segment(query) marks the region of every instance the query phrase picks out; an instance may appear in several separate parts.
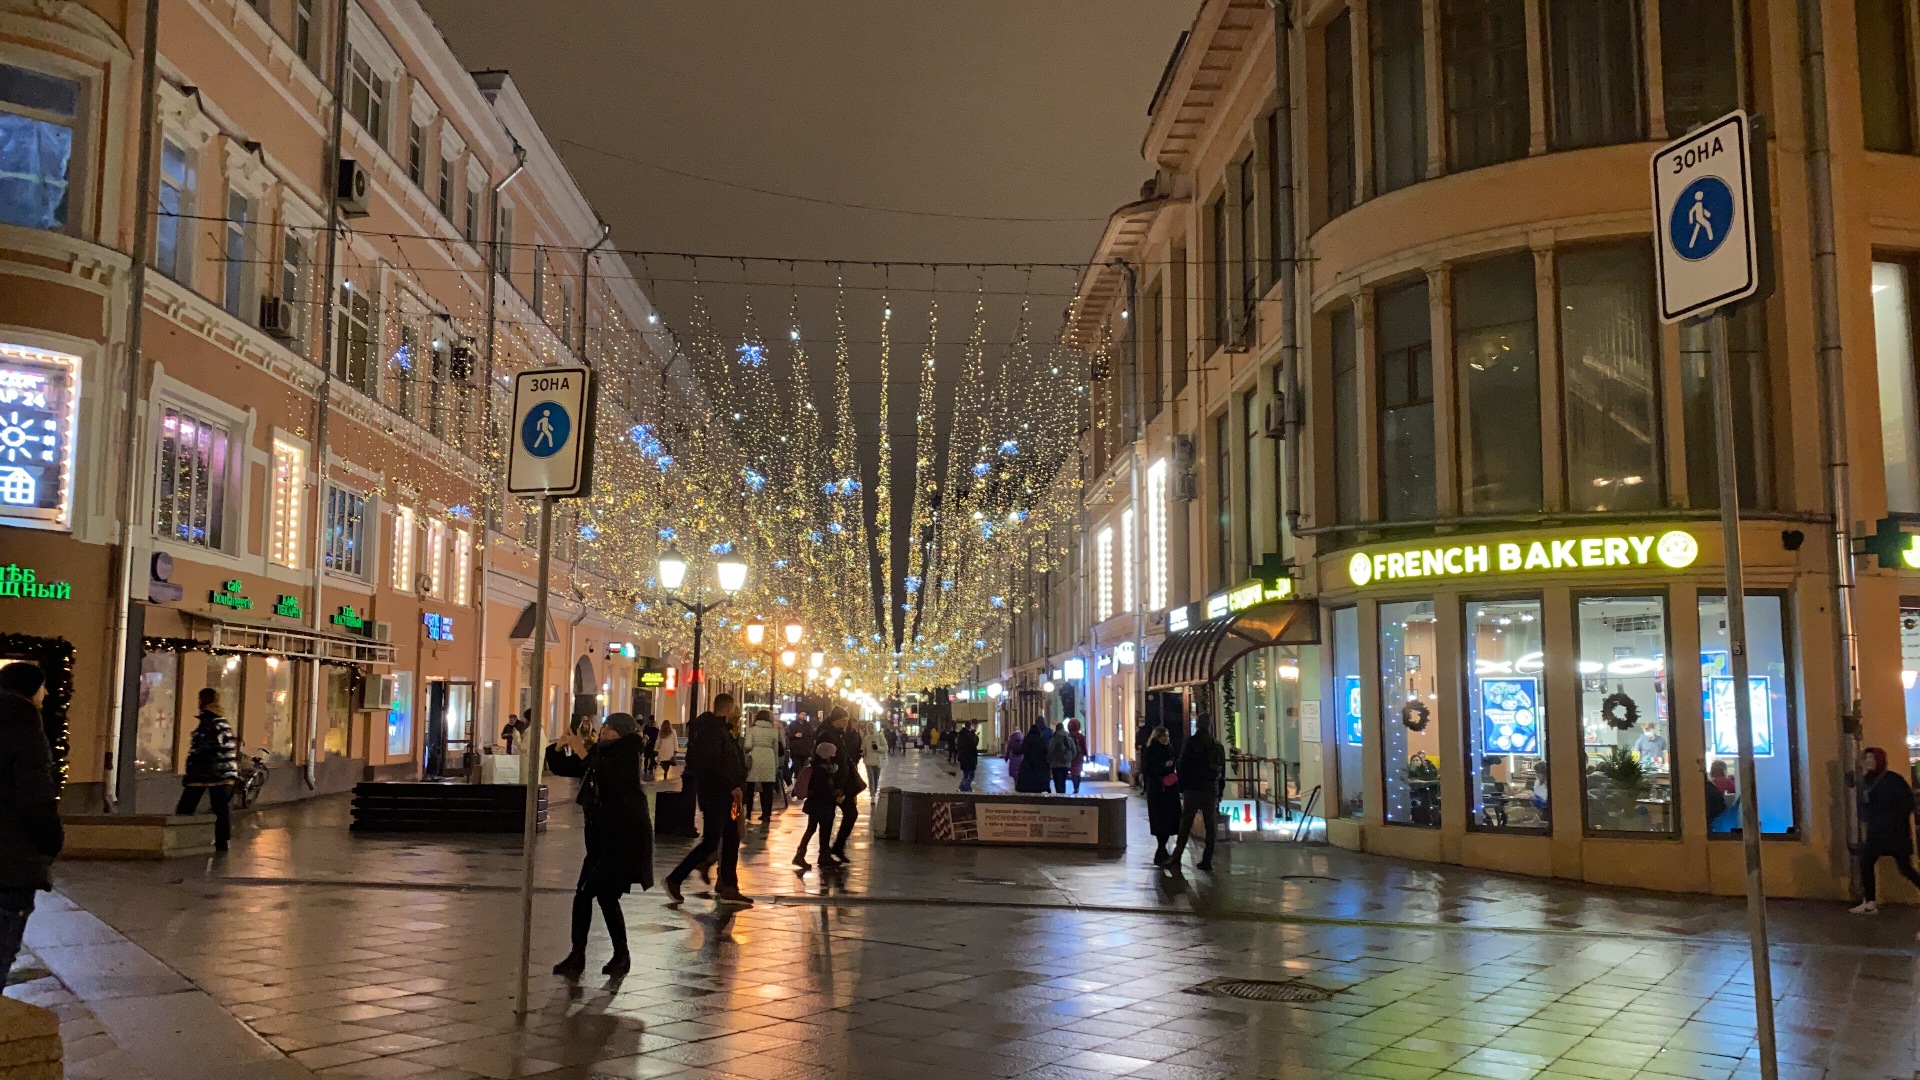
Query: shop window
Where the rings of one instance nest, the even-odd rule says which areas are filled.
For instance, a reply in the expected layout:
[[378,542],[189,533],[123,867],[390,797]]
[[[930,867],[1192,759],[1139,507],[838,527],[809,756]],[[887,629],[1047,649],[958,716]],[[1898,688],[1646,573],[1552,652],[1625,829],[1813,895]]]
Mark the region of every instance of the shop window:
[[322,728],[320,738],[321,760],[347,756],[349,749],[349,737],[352,708],[353,673],[350,669],[328,665],[323,674],[323,707],[321,711]]
[[1538,599],[1469,602],[1465,606],[1467,656],[1468,774],[1472,803],[1472,823],[1475,827],[1549,830],[1551,821],[1544,702],[1544,651],[1541,603]]
[[1436,642],[1433,601],[1412,601],[1380,605],[1380,651],[1381,709],[1379,717],[1386,823],[1440,828],[1444,779],[1439,767],[1439,727],[1433,714],[1437,701]]
[[169,278],[190,284],[190,248],[191,228],[187,223],[194,209],[195,169],[189,150],[170,139],[163,139],[161,143],[157,196],[158,205],[154,227],[154,267]]
[[1348,606],[1331,612],[1332,658],[1331,712],[1333,716],[1338,799],[1337,817],[1359,819],[1365,816],[1365,791],[1362,760],[1364,733],[1362,685],[1359,670],[1359,624],[1357,607]]
[[212,689],[217,694],[215,708],[220,715],[228,719],[236,732],[240,730],[242,720],[241,705],[243,699],[244,659],[240,654],[208,655],[206,662],[206,688]]
[[1355,202],[1355,137],[1351,14],[1344,10],[1327,25],[1323,34],[1323,51],[1325,78],[1324,115],[1327,216],[1333,218],[1350,210]]
[[1855,11],[1864,142],[1867,149],[1897,153],[1912,153],[1915,148],[1915,115],[1910,54],[1911,36],[1908,0],[1856,0]]
[[1906,723],[1906,739],[1909,760],[1920,761],[1920,606],[1909,600],[1900,610],[1900,633],[1902,660],[1901,682],[1903,687]]
[[250,323],[255,322],[256,312],[250,304],[253,299],[252,283],[255,263],[252,250],[254,206],[252,200],[239,190],[230,190],[223,235],[222,292],[222,307],[227,313]]
[[[1738,305],[1726,321],[1737,459],[1737,480],[1741,507],[1749,509],[1771,505],[1770,467],[1768,462],[1770,393],[1764,311],[1756,305]],[[1702,509],[1719,508],[1718,443],[1709,372],[1710,344],[1708,324],[1700,321],[1682,322],[1679,331],[1689,505]]]
[[1422,0],[1372,0],[1368,13],[1372,73],[1373,165],[1375,195],[1384,194],[1425,179],[1428,153],[1425,54]]
[[1454,319],[1454,361],[1459,380],[1460,447],[1464,511],[1479,514],[1539,510],[1542,504],[1542,467],[1537,345],[1537,311],[1533,256],[1524,252],[1459,267],[1453,273]]
[[271,562],[296,570],[302,563],[301,555],[305,470],[305,448],[277,439],[273,441],[269,504],[268,557]]
[[1375,314],[1380,386],[1380,456],[1383,519],[1390,521],[1432,520],[1436,512],[1434,456],[1435,450],[1433,369],[1427,282],[1422,280],[1378,295]]
[[[1763,836],[1791,834],[1797,830],[1797,737],[1792,709],[1793,695],[1786,649],[1784,597],[1773,594],[1749,594],[1745,597],[1749,691],[1758,805]],[[1699,600],[1702,682],[1702,713],[1705,723],[1707,784],[1716,790],[1707,795],[1710,833],[1720,835],[1740,832],[1740,791],[1738,785],[1738,731],[1734,681],[1731,670],[1726,596],[1700,596]]]
[[1525,0],[1445,0],[1441,16],[1445,34],[1443,54],[1450,164],[1455,171],[1462,171],[1525,157],[1530,145],[1530,111]]
[[324,566],[328,571],[363,580],[368,575],[367,554],[367,504],[366,495],[331,483],[327,485],[323,531]]
[[74,163],[83,87],[77,81],[0,63],[0,223],[35,229],[63,231],[69,228],[71,172]]
[[1672,835],[1678,830],[1671,773],[1671,724],[1666,597],[1665,596],[1583,597],[1577,603],[1577,638],[1587,824],[1591,830]]
[[1871,275],[1883,458],[1888,510],[1895,513],[1920,513],[1920,419],[1916,415],[1915,365],[1909,267],[1902,262],[1875,262]]
[[1354,311],[1349,305],[1333,310],[1330,319],[1330,345],[1332,376],[1334,458],[1332,470],[1334,477],[1336,518],[1341,523],[1356,523],[1362,516],[1360,463],[1361,403],[1357,358]]
[[334,376],[361,393],[373,396],[377,387],[376,339],[375,319],[376,299],[367,290],[355,287],[351,281],[342,284],[339,300],[338,337],[333,361]]
[[269,765],[284,764],[292,760],[295,733],[300,713],[299,687],[304,683],[298,676],[303,663],[276,657],[266,657],[265,664],[268,672],[267,719],[260,746]]
[[142,658],[137,716],[136,767],[141,772],[168,773],[174,770],[178,722],[180,675],[180,653],[168,652],[146,652]]
[[1668,0],[1659,4],[1662,80],[1666,129],[1669,137],[1677,137],[1727,114],[1739,105],[1738,52],[1735,19],[1735,0]]
[[214,550],[226,549],[225,521],[229,491],[229,432],[227,427],[173,406],[163,408],[158,463],[158,488],[156,502],[156,533],[173,541]]
[[1651,252],[1642,244],[1564,251],[1558,257],[1560,352],[1564,388],[1569,502],[1575,511],[1608,512],[1656,509],[1664,504],[1659,447],[1659,366],[1654,326]]
[[1643,140],[1645,131],[1640,40],[1641,6],[1638,0],[1549,0],[1547,5],[1549,77],[1551,81],[1552,145],[1557,151]]
[[407,757],[412,751],[414,706],[413,699],[413,676],[412,672],[396,671],[393,675],[395,682],[393,706],[386,715],[386,752],[389,757]]

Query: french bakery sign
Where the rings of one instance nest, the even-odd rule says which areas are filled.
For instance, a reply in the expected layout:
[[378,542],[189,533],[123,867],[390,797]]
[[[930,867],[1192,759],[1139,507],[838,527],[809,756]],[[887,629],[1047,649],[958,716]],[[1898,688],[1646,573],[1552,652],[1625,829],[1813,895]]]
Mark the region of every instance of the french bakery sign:
[[1507,541],[1426,546],[1388,551],[1359,551],[1348,561],[1348,578],[1355,588],[1385,582],[1604,569],[1686,569],[1698,558],[1699,546],[1694,536],[1685,530],[1671,530],[1663,533],[1573,537],[1527,541]]

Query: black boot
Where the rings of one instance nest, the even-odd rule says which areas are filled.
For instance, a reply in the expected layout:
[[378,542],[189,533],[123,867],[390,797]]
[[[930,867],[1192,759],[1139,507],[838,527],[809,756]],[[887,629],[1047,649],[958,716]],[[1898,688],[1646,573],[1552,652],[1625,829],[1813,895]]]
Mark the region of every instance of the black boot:
[[602,969],[603,974],[611,976],[623,976],[631,970],[631,957],[625,951],[616,953]]
[[584,971],[586,963],[584,954],[578,951],[569,953],[567,957],[555,965],[552,970],[554,974],[570,978],[579,977]]

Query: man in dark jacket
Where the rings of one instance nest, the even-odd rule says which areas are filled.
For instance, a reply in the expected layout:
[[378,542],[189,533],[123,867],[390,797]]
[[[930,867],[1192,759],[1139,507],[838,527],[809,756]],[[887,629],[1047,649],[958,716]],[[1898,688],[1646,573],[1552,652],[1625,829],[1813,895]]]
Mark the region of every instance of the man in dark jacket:
[[237,777],[237,742],[232,727],[219,711],[218,692],[208,686],[199,691],[197,725],[191,734],[181,796],[174,813],[184,816],[195,814],[203,792],[215,817],[215,850],[223,853],[228,850],[231,830],[229,805],[234,782]]
[[703,821],[701,839],[666,879],[663,886],[675,903],[682,901],[681,885],[690,874],[717,856],[719,867],[715,898],[718,904],[743,906],[753,904],[738,888],[737,865],[740,840],[740,822],[747,769],[745,757],[735,726],[739,710],[730,694],[716,695],[712,711],[703,713],[688,725],[682,785],[692,784]]
[[832,852],[843,863],[847,860],[846,846],[859,817],[856,803],[858,794],[867,789],[859,764],[864,754],[865,739],[854,727],[847,711],[842,707],[835,706],[829,713],[821,737],[831,739],[837,746],[840,766],[836,774],[844,796],[840,806],[840,823],[834,840]]
[[964,792],[972,792],[979,759],[979,737],[974,723],[967,723],[955,737],[958,766],[962,774],[959,791]]
[[1878,746],[1863,750],[1858,788],[1859,815],[1864,831],[1864,841],[1859,850],[1860,868],[1864,897],[1862,903],[1850,909],[1853,914],[1877,914],[1876,867],[1881,858],[1891,856],[1899,873],[1920,889],[1920,873],[1912,865],[1915,800],[1910,785],[1896,772],[1889,769],[1886,751]]
[[636,883],[646,890],[653,885],[652,828],[642,781],[644,738],[631,714],[615,713],[609,716],[583,757],[576,752],[581,742],[555,743],[546,748],[546,769],[556,775],[580,778],[576,799],[585,811],[585,855],[576,884],[572,910],[570,953],[554,967],[554,973],[573,978],[585,971],[585,952],[595,903],[603,913],[614,955],[601,972],[618,977],[630,971],[631,962],[620,899]]
[[1193,817],[1198,813],[1203,821],[1205,842],[1202,857],[1197,866],[1202,872],[1211,872],[1216,838],[1216,819],[1225,784],[1225,751],[1213,734],[1211,716],[1203,713],[1196,717],[1194,734],[1186,741],[1178,764],[1179,783],[1182,799],[1178,836],[1170,865],[1177,873],[1190,837]]
[[51,890],[50,864],[63,847],[63,831],[57,808],[50,751],[44,732],[40,704],[44,694],[44,674],[35,663],[17,662],[0,667],[0,974],[10,969],[21,946],[25,925],[34,908],[36,891]]

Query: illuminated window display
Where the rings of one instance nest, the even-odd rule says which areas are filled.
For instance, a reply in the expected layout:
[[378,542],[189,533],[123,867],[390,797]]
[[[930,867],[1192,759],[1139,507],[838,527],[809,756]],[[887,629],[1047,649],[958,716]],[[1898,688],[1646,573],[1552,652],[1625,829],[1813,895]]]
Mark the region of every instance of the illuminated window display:
[[1358,639],[1359,631],[1358,609],[1350,606],[1334,610],[1331,614],[1333,657],[1333,674],[1330,705],[1334,718],[1334,739],[1338,776],[1339,805],[1338,816],[1355,819],[1364,817],[1364,784],[1362,762],[1363,721]]
[[1437,694],[1435,621],[1433,601],[1415,601],[1380,605],[1380,650],[1381,714],[1379,719],[1385,799],[1384,818],[1388,823],[1440,828],[1443,778],[1439,768],[1439,730],[1433,715]]
[[1903,606],[1900,612],[1900,631],[1903,662],[1901,676],[1904,693],[1908,755],[1910,760],[1920,760],[1920,607]]
[[73,431],[77,418],[77,357],[0,343],[0,525],[68,529],[73,465]]
[[[1786,834],[1798,827],[1794,779],[1797,750],[1785,645],[1783,597],[1748,594],[1745,601],[1751,713],[1758,803],[1762,834]],[[1727,602],[1724,596],[1701,596],[1699,611],[1707,780],[1720,794],[1720,801],[1707,796],[1710,811],[1723,801],[1724,809],[1709,820],[1710,833],[1727,834],[1739,831],[1738,734],[1728,638]]]
[[393,703],[386,715],[387,723],[387,752],[389,756],[404,756],[410,753],[412,748],[412,704],[413,676],[411,672],[394,672],[395,685]]
[[1667,663],[1667,601],[1663,595],[1580,598],[1577,604],[1577,638],[1587,827],[1597,831],[1672,834],[1678,829],[1670,764],[1671,726],[1669,673]]
[[1543,625],[1539,599],[1469,602],[1465,606],[1467,662],[1468,769],[1474,827],[1549,830],[1551,817],[1546,752]]

